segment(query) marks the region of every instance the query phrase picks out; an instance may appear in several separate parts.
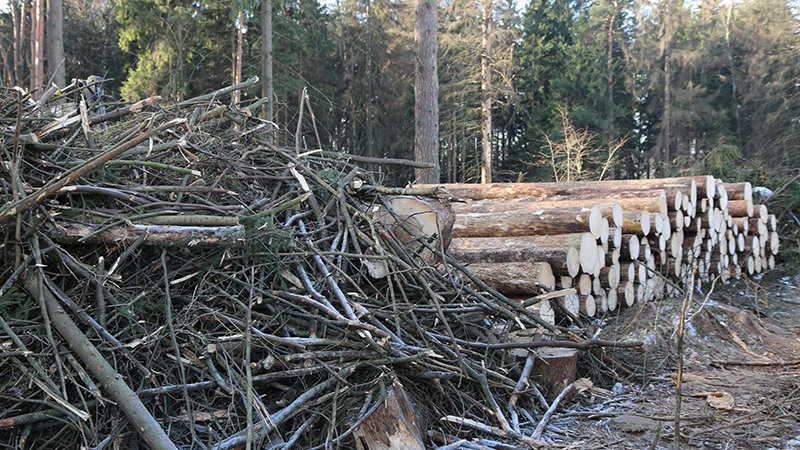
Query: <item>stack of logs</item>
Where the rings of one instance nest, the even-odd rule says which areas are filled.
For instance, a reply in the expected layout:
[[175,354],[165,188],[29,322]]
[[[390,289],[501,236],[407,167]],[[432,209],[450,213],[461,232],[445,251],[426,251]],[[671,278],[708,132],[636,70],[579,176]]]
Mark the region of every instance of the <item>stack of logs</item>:
[[774,267],[779,245],[775,216],[769,214],[765,205],[753,203],[751,183],[726,183],[711,176],[677,178],[549,183],[474,184],[445,184],[456,216],[449,253],[455,259],[466,264],[473,273],[503,294],[520,298],[543,318],[552,322],[560,315],[576,320],[581,314],[589,317],[684,291],[693,280],[697,283],[756,274]]

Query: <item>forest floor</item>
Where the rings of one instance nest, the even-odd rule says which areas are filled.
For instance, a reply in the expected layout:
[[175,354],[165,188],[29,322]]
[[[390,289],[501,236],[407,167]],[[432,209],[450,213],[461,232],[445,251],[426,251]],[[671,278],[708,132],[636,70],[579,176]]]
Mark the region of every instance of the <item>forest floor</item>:
[[[800,449],[800,288],[800,274],[767,281],[742,281],[697,292],[688,314],[683,352],[683,372],[680,405],[680,449]],[[616,371],[616,379],[605,369],[582,359],[578,371],[578,377],[615,381],[585,390],[570,403],[559,419],[553,421],[550,436],[566,448],[595,449],[675,449],[676,384],[678,368],[677,333],[681,299],[667,299],[620,311],[618,317],[596,324],[602,327],[599,337],[605,339],[639,339],[649,343],[644,354],[627,351],[612,351],[607,354],[624,366],[633,369],[632,375]]]

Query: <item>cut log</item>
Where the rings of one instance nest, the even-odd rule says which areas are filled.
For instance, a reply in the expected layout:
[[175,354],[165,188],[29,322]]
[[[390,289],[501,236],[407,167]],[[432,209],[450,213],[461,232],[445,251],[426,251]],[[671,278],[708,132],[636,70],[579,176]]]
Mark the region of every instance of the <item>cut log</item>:
[[245,243],[245,226],[192,227],[129,224],[104,229],[101,225],[72,223],[50,231],[50,236],[54,241],[64,244],[83,244],[130,245],[145,234],[143,244],[164,247],[187,248],[243,248]]
[[[544,322],[554,325],[555,323],[555,313],[554,309],[551,304],[549,300],[545,300],[532,305],[526,307],[527,310],[539,316]],[[520,300],[521,302],[525,300]]]
[[623,234],[634,234],[648,236],[651,231],[651,215],[649,212],[642,210],[636,211],[623,211],[623,223],[622,228]]
[[731,216],[736,217],[753,217],[754,213],[754,205],[752,200],[736,200],[732,201],[729,201],[727,205],[727,210]]
[[769,219],[769,214],[766,205],[762,204],[757,204],[759,205],[754,205],[754,212],[753,216],[758,218],[766,225]]
[[622,243],[622,235],[623,235],[621,227],[618,227],[610,229],[609,234],[609,243],[611,247],[617,249],[621,247]]
[[679,190],[685,194],[689,193],[692,203],[696,203],[697,195],[697,187],[705,188],[704,195],[712,199],[715,194],[715,182],[713,176],[698,176],[694,177],[625,180],[528,183],[458,184],[428,185],[418,185],[418,187],[431,187],[444,186],[448,194],[457,197],[476,200],[492,198],[543,197],[558,195],[564,196],[600,193],[621,190]]
[[[411,252],[418,254],[429,263],[436,261],[435,255],[426,248],[418,239],[423,238],[429,239],[434,248],[442,248],[447,249],[450,243],[455,219],[455,215],[448,204],[432,198],[411,196],[391,196],[386,198],[386,205],[395,214],[393,215],[383,207],[378,207],[372,214],[373,220],[385,223],[392,232],[406,247]],[[411,233],[406,232],[401,223],[411,230]]]
[[624,235],[621,237],[620,256],[624,260],[634,260],[638,259],[640,252],[640,241],[638,236],[634,235]]
[[[636,300],[635,291],[635,283],[632,281],[628,281],[621,284],[617,289],[618,297],[618,304],[620,305],[629,307],[634,305]],[[620,303],[619,299],[624,299]]]
[[353,437],[357,450],[422,450],[426,448],[423,435],[413,405],[399,382],[395,381],[387,394],[386,399],[353,430]]
[[613,312],[617,309],[618,303],[618,296],[616,288],[612,289],[608,289],[606,292],[607,302],[608,306],[608,310]]
[[602,228],[602,214],[598,208],[570,207],[564,208],[524,211],[512,211],[496,213],[474,213],[457,215],[453,231],[458,237],[496,237],[509,236],[548,235],[590,232],[596,239],[600,239]]
[[555,287],[555,278],[549,264],[542,262],[510,262],[508,263],[480,263],[468,265],[468,269],[476,276],[494,289],[506,295],[516,295],[520,294],[531,295],[536,295],[544,291],[552,291]]
[[514,211],[524,211],[569,208],[581,207],[586,208],[597,207],[602,215],[617,226],[621,226],[623,219],[623,207],[617,202],[600,199],[593,199],[596,201],[584,201],[567,198],[557,201],[541,201],[537,198],[525,197],[523,198],[499,199],[474,200],[463,203],[452,203],[452,207],[456,215],[483,213],[496,213]]
[[729,201],[738,200],[752,200],[752,186],[750,182],[743,182],[741,183],[723,183],[724,186],[727,192]]
[[[580,268],[580,255],[578,249],[574,247],[551,247],[524,245],[524,239],[511,237],[512,238],[472,238],[456,239],[452,241],[448,253],[459,262],[471,264],[478,263],[527,262],[546,262],[550,265],[554,273],[559,275],[566,274],[573,277],[578,275]],[[498,247],[487,247],[487,245],[495,245]]]
[[728,195],[726,188],[724,184],[721,180],[715,180],[716,188],[716,194],[715,198],[718,205],[721,210],[726,210],[728,205],[729,200]]
[[579,297],[577,293],[571,293],[573,294],[568,294],[561,299],[561,303],[563,308],[571,314],[576,317],[578,317],[580,313],[580,306]]
[[598,279],[602,287],[606,289],[615,288],[619,285],[620,279],[620,275],[618,271],[619,267],[617,266],[611,266],[602,268]]
[[579,295],[588,295],[592,293],[592,279],[591,275],[587,274],[581,274],[577,282],[577,287]]
[[591,294],[586,295],[579,295],[580,312],[584,314],[589,317],[594,317],[596,313],[596,302],[594,298]]
[[624,283],[628,281],[636,281],[637,271],[637,264],[632,262],[626,262],[624,263],[620,263],[619,269],[620,279],[620,283]]

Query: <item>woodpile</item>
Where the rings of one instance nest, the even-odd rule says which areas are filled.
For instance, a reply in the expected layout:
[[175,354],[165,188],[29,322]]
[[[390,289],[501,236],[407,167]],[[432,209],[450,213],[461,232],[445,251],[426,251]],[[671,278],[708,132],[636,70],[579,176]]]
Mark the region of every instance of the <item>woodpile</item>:
[[554,289],[563,290],[564,295],[547,301],[558,303],[543,309],[569,313],[565,317],[594,316],[671,295],[678,295],[691,284],[749,276],[774,268],[779,244],[776,219],[763,204],[754,204],[751,183],[726,183],[709,175],[679,178],[549,183],[470,184],[443,184],[456,216],[449,252],[455,259],[475,268],[489,285],[508,295],[532,297]]

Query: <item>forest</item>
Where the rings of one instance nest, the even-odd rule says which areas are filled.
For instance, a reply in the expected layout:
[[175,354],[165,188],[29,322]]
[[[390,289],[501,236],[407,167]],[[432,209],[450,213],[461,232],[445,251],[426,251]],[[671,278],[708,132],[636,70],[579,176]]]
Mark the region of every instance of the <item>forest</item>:
[[[482,152],[490,149],[493,181],[556,181],[607,178],[633,178],[703,173],[766,186],[779,170],[800,167],[800,12],[797,2],[784,0],[707,1],[533,0],[524,5],[511,0],[443,0],[438,3],[438,137],[440,182],[480,182]],[[64,0],[62,12],[55,8],[62,0],[10,0],[0,11],[1,83],[42,89],[58,66],[66,80],[96,75],[105,79],[106,102],[136,101],[154,94],[178,101],[262,74],[262,10],[266,1]],[[274,122],[276,144],[339,151],[358,155],[414,159],[414,2],[401,0],[271,0]],[[53,31],[53,13],[63,13],[63,65],[57,65],[46,37]],[[383,175],[387,183],[402,185],[414,180],[412,169],[393,169]],[[242,102],[254,101],[263,94],[259,85],[242,94]],[[43,57],[44,77],[34,70]],[[306,114],[301,114],[301,98],[307,98]]]

